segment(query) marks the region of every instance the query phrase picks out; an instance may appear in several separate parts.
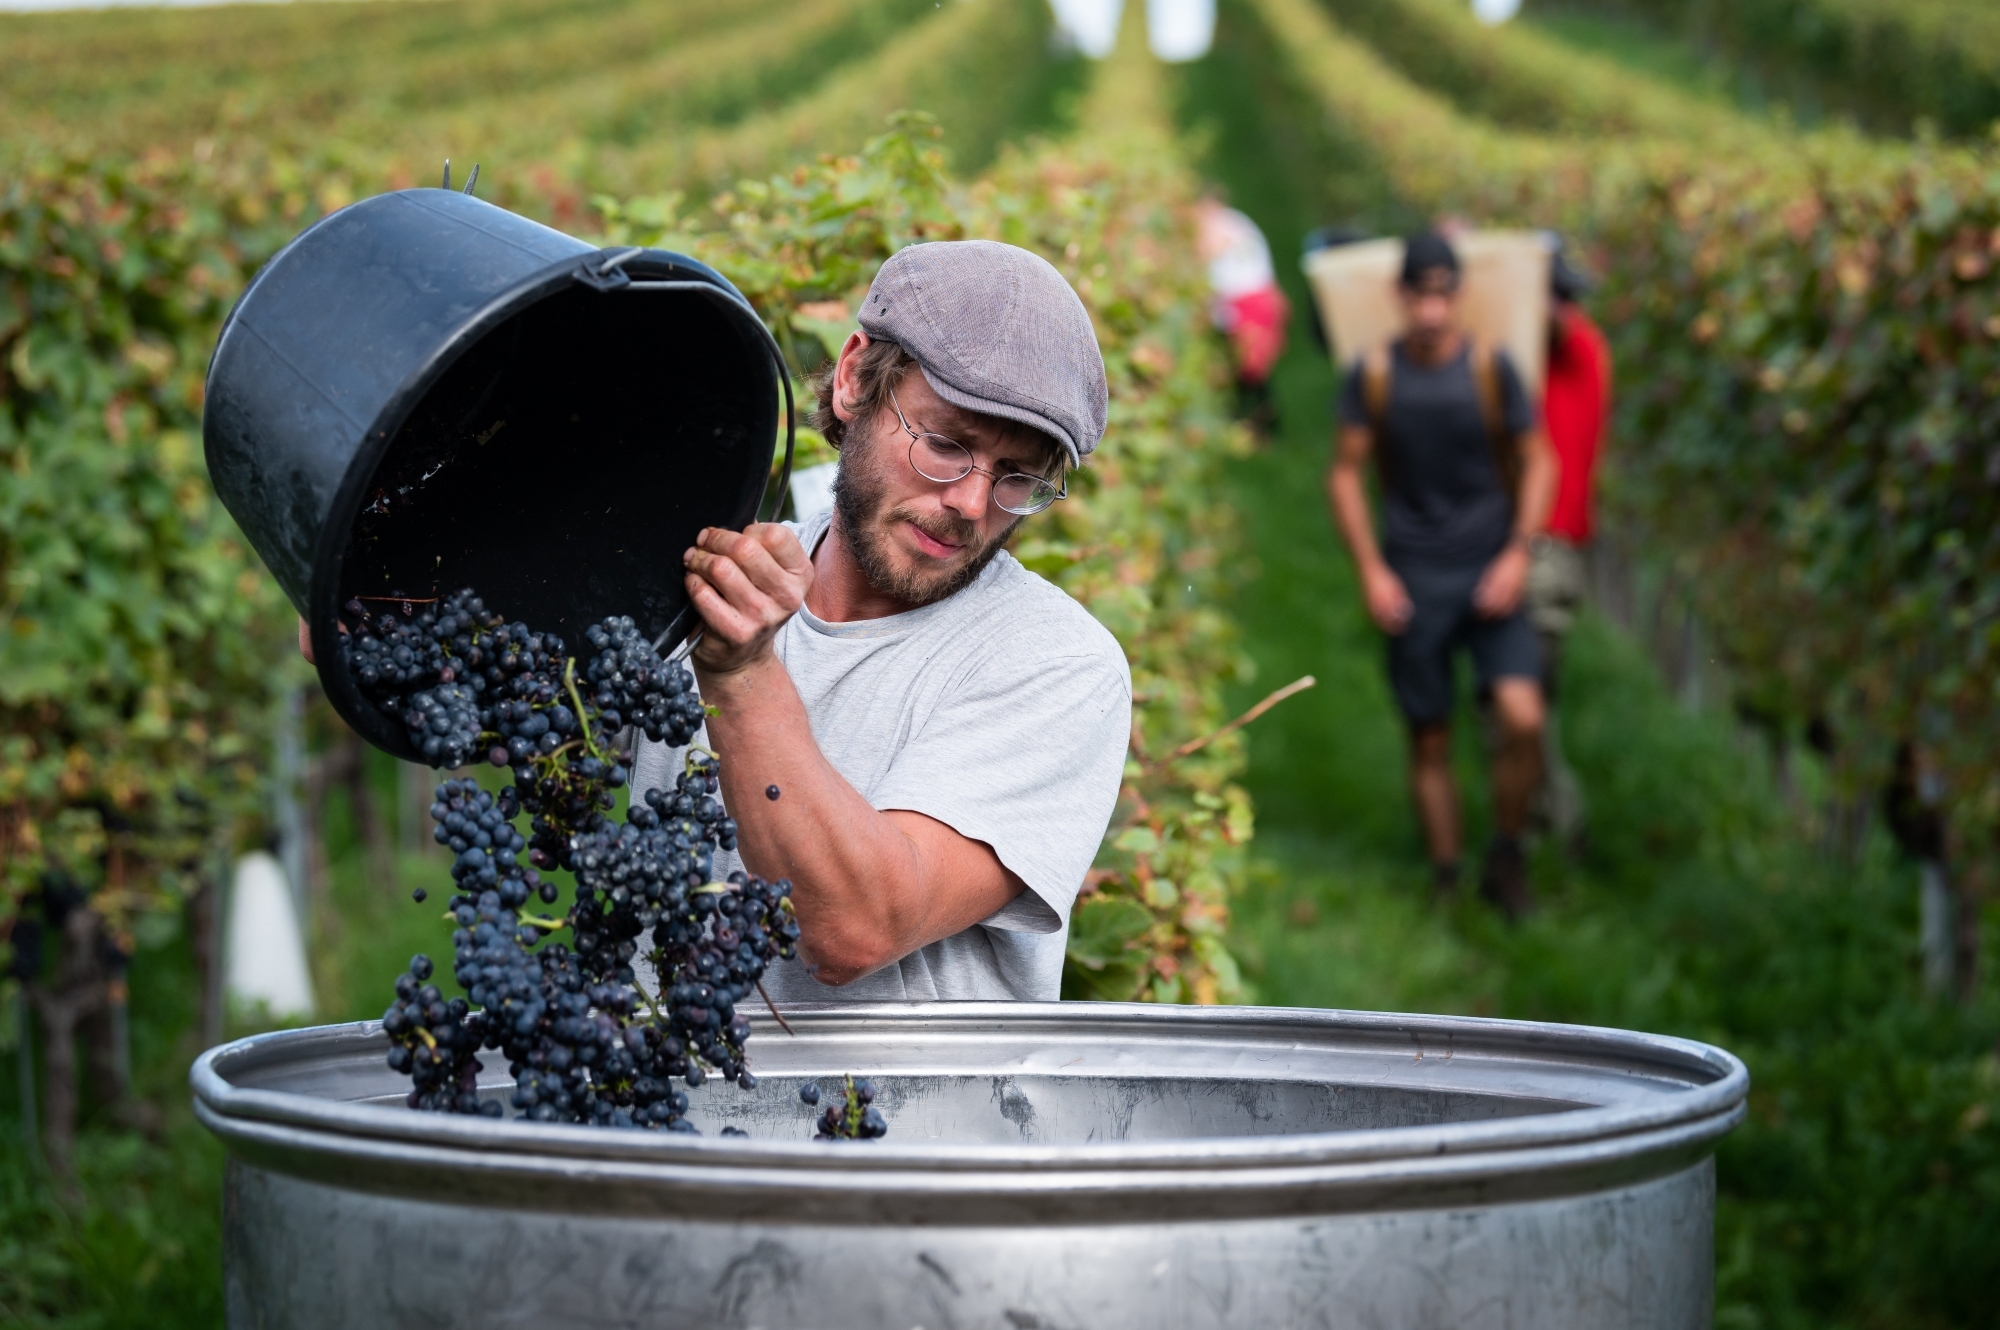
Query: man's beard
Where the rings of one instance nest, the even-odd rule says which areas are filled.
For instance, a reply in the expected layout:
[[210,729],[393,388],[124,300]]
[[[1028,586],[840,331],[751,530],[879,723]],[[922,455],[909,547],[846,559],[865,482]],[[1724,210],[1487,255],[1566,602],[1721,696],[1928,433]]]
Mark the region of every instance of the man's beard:
[[[974,546],[980,532],[977,523],[947,514],[920,514],[900,505],[883,513],[888,483],[878,462],[884,451],[876,440],[864,441],[851,435],[834,479],[835,520],[839,523],[842,539],[874,591],[917,608],[948,598],[974,581],[1004,546],[1021,520],[1019,516],[984,546]],[[889,543],[891,527],[907,520],[935,539],[973,550],[971,556],[940,570],[898,569]]]

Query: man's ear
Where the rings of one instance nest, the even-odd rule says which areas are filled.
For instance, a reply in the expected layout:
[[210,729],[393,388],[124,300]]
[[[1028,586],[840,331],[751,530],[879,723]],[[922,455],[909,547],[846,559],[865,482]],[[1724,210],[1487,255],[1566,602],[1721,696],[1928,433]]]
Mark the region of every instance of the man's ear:
[[857,414],[849,404],[857,395],[857,368],[862,353],[871,344],[865,332],[857,330],[849,335],[842,347],[836,363],[832,388],[831,405],[836,418],[844,423],[854,420]]

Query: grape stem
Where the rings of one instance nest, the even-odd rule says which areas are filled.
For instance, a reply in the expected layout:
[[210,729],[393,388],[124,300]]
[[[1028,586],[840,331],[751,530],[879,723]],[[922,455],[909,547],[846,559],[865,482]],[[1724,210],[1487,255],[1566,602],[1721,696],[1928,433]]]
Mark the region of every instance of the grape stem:
[[[666,1019],[653,999],[636,979],[631,986],[654,1019],[664,1023]],[[651,956],[657,973],[660,967],[661,953],[656,950]]]
[[754,982],[756,987],[774,1018],[780,1026],[788,1035],[796,1037],[796,1032],[789,1026],[764,987],[760,978]]
[[554,932],[569,926],[569,920],[537,916],[525,911],[516,911],[517,923],[533,926],[548,932]]
[[591,755],[601,760],[603,756],[595,742],[574,677],[575,669],[575,657],[566,660],[564,675],[564,684],[575,705],[577,719],[582,732],[583,740]]

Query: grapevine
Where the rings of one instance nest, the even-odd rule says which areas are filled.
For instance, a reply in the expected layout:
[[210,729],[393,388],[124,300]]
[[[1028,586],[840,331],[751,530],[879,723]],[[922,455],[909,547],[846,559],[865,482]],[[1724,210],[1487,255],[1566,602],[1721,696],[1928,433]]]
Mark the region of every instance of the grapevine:
[[[419,954],[396,980],[396,998],[383,1016],[390,1068],[411,1078],[411,1109],[502,1117],[502,1103],[478,1095],[481,1051],[498,1051],[515,1079],[511,1103],[528,1120],[689,1131],[687,1095],[671,1082],[699,1086],[713,1073],[748,1090],[757,1083],[745,1060],[750,1023],[740,1009],[772,961],[794,957],[799,936],[786,881],[770,882],[739,872],[713,881],[714,853],[735,848],[737,829],[717,799],[721,766],[714,754],[693,746],[673,791],[648,790],[621,821],[611,816],[630,769],[616,736],[636,732],[677,747],[689,745],[705,716],[688,669],[662,659],[629,618],[614,617],[586,629],[583,667],[559,637],[505,621],[468,588],[417,614],[378,613],[352,600],[343,613],[342,662],[374,704],[402,721],[413,747],[430,766],[452,768],[481,757],[513,778],[497,795],[469,777],[443,781],[431,806],[435,839],[452,850],[453,976],[466,996],[445,998],[429,957]],[[575,901],[560,918],[546,913],[561,893],[541,872],[560,869],[575,874]],[[650,992],[635,962],[644,959],[659,987]]]

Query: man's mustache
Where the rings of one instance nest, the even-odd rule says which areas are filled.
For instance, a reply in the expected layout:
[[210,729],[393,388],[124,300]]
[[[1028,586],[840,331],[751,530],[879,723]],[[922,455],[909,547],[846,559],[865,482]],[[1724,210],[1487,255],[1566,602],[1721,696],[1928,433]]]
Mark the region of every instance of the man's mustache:
[[978,525],[969,520],[940,515],[923,514],[899,505],[888,514],[891,521],[900,520],[908,521],[926,534],[941,542],[960,546],[967,550],[974,548],[978,534]]

